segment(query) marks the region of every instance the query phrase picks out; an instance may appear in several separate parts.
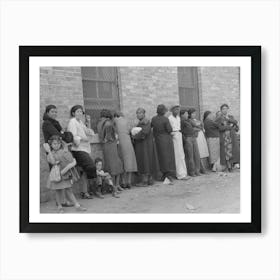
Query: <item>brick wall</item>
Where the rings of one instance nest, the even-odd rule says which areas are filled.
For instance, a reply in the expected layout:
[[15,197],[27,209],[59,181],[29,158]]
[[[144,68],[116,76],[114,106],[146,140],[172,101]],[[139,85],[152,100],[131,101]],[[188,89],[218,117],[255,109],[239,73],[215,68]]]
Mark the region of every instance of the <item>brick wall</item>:
[[156,113],[156,109],[157,105],[163,103],[168,107],[179,102],[177,71],[177,67],[119,67],[120,75],[120,84],[121,106],[123,112],[130,121],[131,125],[136,121],[136,111],[139,106],[145,108],[147,117],[152,118]]
[[240,78],[240,71],[239,67],[198,67],[198,74],[200,97],[200,111],[202,115],[206,110],[217,112],[223,103],[227,103],[230,108],[230,112],[239,122],[240,118],[240,84],[239,86]]
[[[64,129],[67,125],[70,117],[69,113],[72,106],[78,104],[84,105],[83,97],[81,73],[80,67],[40,67],[40,119],[41,121],[46,106],[50,104],[56,105],[58,110],[58,120]],[[40,149],[40,168],[41,174],[40,179],[41,201],[45,201],[49,199],[50,193],[46,187],[47,177],[49,173],[49,169],[44,151],[42,148],[43,138],[42,131],[40,131]]]

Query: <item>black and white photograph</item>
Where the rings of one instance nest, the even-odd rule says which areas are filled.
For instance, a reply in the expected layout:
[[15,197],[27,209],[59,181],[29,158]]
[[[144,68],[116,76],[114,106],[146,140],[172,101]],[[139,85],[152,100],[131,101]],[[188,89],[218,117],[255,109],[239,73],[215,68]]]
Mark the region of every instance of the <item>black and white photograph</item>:
[[240,213],[240,129],[240,67],[151,67],[96,67],[92,66],[66,67],[40,67],[40,213],[217,213]]
[[21,224],[23,232],[27,222],[40,231],[66,231],[71,225],[78,231],[130,232],[225,231],[260,231],[260,193],[258,176],[260,127],[251,125],[253,120],[259,117],[260,88],[259,84],[261,47],[257,46],[222,47],[184,46],[98,47],[20,46],[21,117],[21,197]]

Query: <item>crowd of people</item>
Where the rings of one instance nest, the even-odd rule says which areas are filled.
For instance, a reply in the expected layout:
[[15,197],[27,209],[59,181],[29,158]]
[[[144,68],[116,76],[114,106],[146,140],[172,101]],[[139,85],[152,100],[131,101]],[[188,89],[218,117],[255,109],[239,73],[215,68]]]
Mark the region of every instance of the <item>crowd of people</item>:
[[231,172],[233,168],[239,168],[239,143],[237,137],[238,123],[233,116],[228,114],[229,105],[223,104],[216,114],[210,111],[206,111],[203,116],[203,121],[197,120],[195,108],[188,109],[182,108],[178,105],[173,106],[168,110],[165,105],[161,104],[157,106],[157,115],[150,120],[146,117],[145,108],[137,108],[136,115],[138,122],[135,127],[130,128],[127,120],[122,112],[112,112],[106,109],[101,111],[97,127],[97,131],[100,143],[102,144],[103,158],[97,157],[93,160],[91,150],[90,137],[96,134],[91,127],[91,120],[89,115],[85,115],[83,107],[79,105],[73,106],[70,111],[70,118],[67,129],[63,130],[57,119],[57,109],[55,105],[48,105],[44,114],[42,128],[45,142],[43,145],[46,152],[49,165],[50,173],[47,187],[55,191],[55,198],[59,213],[64,213],[63,207],[73,206],[79,211],[87,211],[78,202],[72,190],[73,183],[79,180],[82,172],[86,174],[89,184],[85,184],[80,194],[82,199],[92,199],[94,194],[103,200],[105,192],[110,192],[114,198],[118,198],[124,189],[130,189],[133,184],[139,187],[146,187],[154,184],[154,179],[163,181],[164,184],[174,185],[174,179],[181,180],[188,180],[192,177],[200,176],[209,172],[209,167],[214,172]]

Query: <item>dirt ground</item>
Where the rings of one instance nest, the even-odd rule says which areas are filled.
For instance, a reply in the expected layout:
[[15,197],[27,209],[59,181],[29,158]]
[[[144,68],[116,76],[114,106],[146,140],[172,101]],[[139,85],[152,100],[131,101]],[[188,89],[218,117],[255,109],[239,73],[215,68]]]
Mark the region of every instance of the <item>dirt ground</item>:
[[[106,194],[104,199],[95,198],[90,200],[82,199],[78,198],[80,203],[87,208],[87,212],[82,213],[238,213],[240,210],[240,174],[238,169],[231,173],[211,173],[210,174],[192,178],[187,181],[174,180],[174,185],[163,185],[162,182],[155,182],[154,186],[144,187],[134,187],[129,190],[125,190],[120,194],[120,198],[113,198],[110,194]],[[54,200],[45,203],[41,203],[41,213],[56,213],[57,211]],[[75,207],[66,207],[64,213],[76,213]]]

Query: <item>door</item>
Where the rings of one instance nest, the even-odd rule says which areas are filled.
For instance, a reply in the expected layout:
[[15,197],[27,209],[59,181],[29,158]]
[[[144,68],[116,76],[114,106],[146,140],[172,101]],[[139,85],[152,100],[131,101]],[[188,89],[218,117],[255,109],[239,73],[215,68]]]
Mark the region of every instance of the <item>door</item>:
[[187,109],[194,108],[197,110],[197,117],[199,120],[200,116],[199,100],[198,79],[198,74],[197,67],[178,67],[178,80],[179,94],[179,98],[180,106]]

